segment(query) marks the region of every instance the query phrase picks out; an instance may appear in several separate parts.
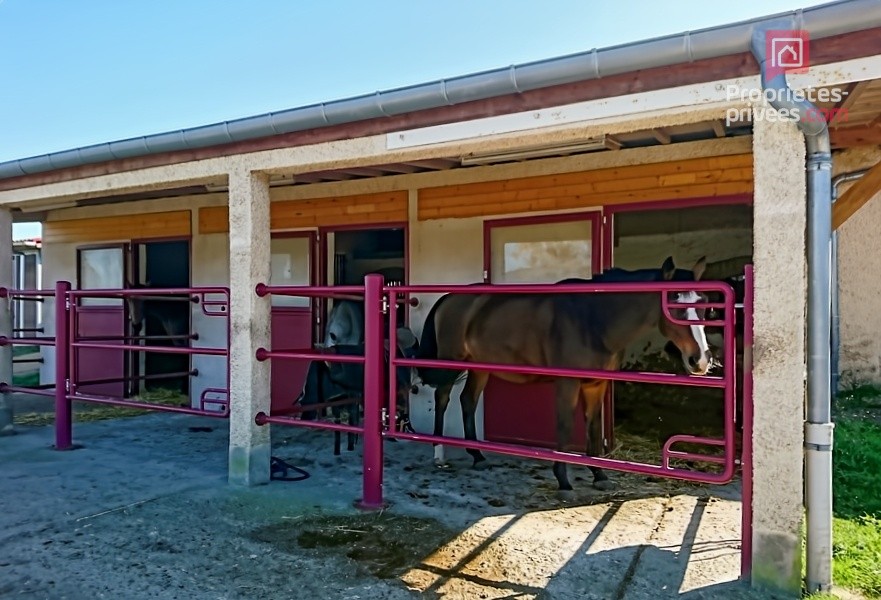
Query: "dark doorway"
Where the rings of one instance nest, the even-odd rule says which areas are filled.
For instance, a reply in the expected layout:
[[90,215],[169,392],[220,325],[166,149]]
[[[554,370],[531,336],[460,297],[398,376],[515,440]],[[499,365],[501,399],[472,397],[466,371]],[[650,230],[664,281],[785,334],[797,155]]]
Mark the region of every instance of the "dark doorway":
[[[332,273],[328,280],[330,285],[362,285],[366,274],[379,273],[383,275],[386,285],[404,285],[406,281],[406,231],[402,226],[372,229],[349,229],[333,231],[328,240],[332,239],[333,256]],[[397,319],[399,324],[405,324],[406,312],[403,305],[399,305]]]
[[[190,255],[189,240],[175,241],[147,242],[135,244],[136,272],[139,276],[136,285],[151,288],[185,288],[190,286]],[[165,300],[149,299],[144,302],[144,324],[141,335],[172,337],[176,339],[153,339],[148,341],[149,345],[162,346],[190,346],[190,340],[186,337],[190,332],[192,303],[186,300],[187,294]],[[185,395],[189,395],[189,377],[181,374],[190,371],[190,355],[152,352],[145,352],[136,369],[145,376],[143,387],[145,391],[164,389]]]

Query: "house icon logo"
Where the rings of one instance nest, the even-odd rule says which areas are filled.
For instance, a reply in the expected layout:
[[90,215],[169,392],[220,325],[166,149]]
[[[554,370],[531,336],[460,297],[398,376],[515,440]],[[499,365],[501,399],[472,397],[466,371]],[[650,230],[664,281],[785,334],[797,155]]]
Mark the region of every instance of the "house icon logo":
[[766,33],[766,54],[768,61],[768,76],[775,76],[781,73],[806,73],[809,66],[809,41],[808,32],[804,30],[771,30]]

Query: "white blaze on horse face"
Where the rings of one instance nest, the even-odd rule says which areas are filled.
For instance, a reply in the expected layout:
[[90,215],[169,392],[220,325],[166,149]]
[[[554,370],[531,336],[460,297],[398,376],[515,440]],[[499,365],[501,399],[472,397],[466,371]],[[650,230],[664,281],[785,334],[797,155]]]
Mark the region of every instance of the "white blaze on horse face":
[[[696,374],[704,374],[709,370],[710,362],[710,355],[709,346],[703,325],[690,325],[692,335],[700,350],[700,357],[697,365]],[[695,304],[701,300],[700,295],[695,292],[691,291],[678,294],[677,302],[684,304]],[[686,308],[686,319],[690,321],[696,321],[700,320],[695,308]],[[684,356],[682,361],[686,362],[686,367],[690,368]]]

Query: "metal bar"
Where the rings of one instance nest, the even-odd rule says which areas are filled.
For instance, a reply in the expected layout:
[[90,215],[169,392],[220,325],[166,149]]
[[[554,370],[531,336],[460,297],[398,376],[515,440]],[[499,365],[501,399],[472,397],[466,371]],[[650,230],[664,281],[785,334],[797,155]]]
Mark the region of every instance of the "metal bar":
[[388,390],[388,419],[389,427],[394,429],[396,424],[397,406],[397,380],[396,365],[393,359],[397,357],[397,291],[393,288],[385,288],[390,299],[388,312],[389,312],[387,337],[389,341],[389,358],[387,362],[388,374],[387,372]]
[[379,509],[384,507],[383,498],[383,446],[382,433],[383,351],[384,347],[383,306],[382,292],[384,281],[382,275],[370,274],[365,277],[365,328],[364,332],[365,348],[364,378],[363,459],[363,495],[357,506],[363,509]]
[[753,538],[752,534],[753,458],[752,454],[753,446],[753,354],[754,334],[753,329],[754,307],[754,274],[752,265],[745,265],[745,279],[743,353],[742,423],[742,452],[741,456],[742,488],[742,533],[741,556],[741,578],[747,581],[751,580]]
[[185,371],[183,372],[179,372],[159,374],[133,376],[114,378],[108,378],[89,380],[84,380],[78,381],[78,386],[95,385],[123,382],[130,380],[161,380],[175,377],[190,376],[197,374],[197,372],[189,371]]
[[155,296],[164,298],[168,296],[196,295],[213,293],[218,294],[223,294],[228,293],[228,288],[213,286],[205,287],[173,288],[117,288],[85,289],[72,290],[69,294],[72,298],[93,297],[116,298],[121,298],[137,296]]
[[24,393],[55,398],[56,393],[53,389],[46,389],[17,386],[4,383],[0,383],[0,393]]
[[288,417],[280,416],[271,416],[267,415],[263,412],[259,412],[255,417],[255,423],[260,426],[268,424],[273,424],[293,426],[316,429],[338,431],[359,434],[363,434],[363,429],[360,427],[342,424],[330,423],[318,421],[305,421]]
[[593,369],[579,369],[540,367],[506,364],[481,363],[475,362],[400,358],[394,357],[395,365],[412,367],[425,366],[461,371],[474,370],[520,373],[553,377],[569,377],[581,379],[602,379],[614,381],[625,381],[662,384],[673,384],[696,387],[725,388],[725,377],[696,376],[668,374],[664,373],[609,371]]
[[56,330],[55,343],[55,450],[68,450],[72,448],[72,405],[68,396],[68,388],[70,379],[69,362],[70,345],[68,337],[70,313],[69,308],[68,294],[72,285],[66,281],[57,281],[55,289],[55,326]]
[[147,288],[150,289],[151,295],[148,295],[132,294],[141,300],[155,302],[155,301],[164,302],[185,302],[194,304],[199,302],[199,298],[195,295],[191,295],[184,297],[180,294],[174,295],[153,295],[151,294],[156,294],[157,290],[152,288]]
[[[662,448],[662,466],[669,467],[671,458],[680,458],[687,455],[691,455],[692,453],[682,451],[670,450],[673,445],[679,443],[688,443],[698,445],[720,446],[724,447],[725,443],[724,439],[710,438],[691,435],[674,435],[666,440]],[[718,457],[717,455],[716,460],[708,460],[708,462],[718,462],[723,465],[727,459],[727,456]],[[698,454],[697,456],[707,456]]]
[[574,284],[483,284],[463,286],[459,285],[424,285],[394,286],[395,292],[410,294],[420,293],[493,294],[512,294],[555,293],[560,294],[583,293],[658,292],[692,291],[697,292],[723,292],[732,288],[725,283],[709,281],[693,281],[593,283],[589,282]]
[[259,297],[263,297],[269,294],[276,295],[301,296],[306,297],[322,297],[342,299],[353,299],[360,301],[364,299],[365,288],[362,286],[274,286],[262,284],[257,284],[255,291]]
[[55,294],[55,289],[49,289],[28,290],[20,289],[12,289],[4,287],[0,287],[0,298],[9,298],[24,299],[30,297],[53,297]]
[[667,468],[669,468],[669,461],[673,459],[684,460],[699,462],[706,462],[724,465],[728,457],[715,455],[708,455],[683,451],[670,450],[665,458]]
[[22,296],[15,294],[8,294],[7,297],[14,299],[17,301],[28,302],[36,302],[41,303],[45,301],[44,297],[26,296]]
[[192,347],[180,348],[182,347],[154,346],[145,346],[125,344],[107,344],[77,341],[69,344],[71,348],[85,348],[115,350],[127,350],[143,352],[149,352],[173,354],[191,354],[221,356],[228,356],[228,349]]
[[[79,375],[78,370],[79,352],[69,347],[68,352],[68,361],[69,365],[68,370],[69,381],[68,392],[76,395],[78,386],[77,380]],[[79,316],[77,303],[72,300],[68,303],[68,345],[77,339],[79,320]]]
[[170,412],[219,418],[228,418],[228,411],[208,411],[184,407],[178,407],[107,397],[82,394],[72,394],[68,395],[69,400],[133,408],[163,412]]
[[[229,410],[229,389],[213,388],[205,388],[200,395],[200,406],[202,410],[206,410],[204,405],[209,404],[219,405],[226,407],[225,410]],[[223,399],[217,398],[208,398],[208,394],[221,394],[225,396]]]
[[43,358],[13,358],[13,364],[37,363],[42,363],[44,362]]
[[81,336],[76,339],[79,341],[87,342],[96,341],[171,341],[181,339],[198,339],[198,334],[180,334],[176,335],[165,335],[121,336]]
[[281,413],[273,413],[273,417],[279,414],[298,414],[305,412],[338,406],[343,406],[355,404],[363,404],[363,398],[356,396],[348,396],[339,400],[335,400],[312,404],[303,405],[303,404],[294,405],[286,409]]
[[27,338],[11,338],[4,336],[0,336],[0,346],[7,345],[21,345],[25,346],[29,345],[42,346],[54,346],[56,342],[55,337]]
[[674,468],[665,468],[659,465],[649,465],[605,458],[595,457],[540,448],[493,442],[477,442],[451,437],[388,431],[383,436],[392,439],[402,439],[412,441],[478,449],[508,455],[588,466],[592,466],[645,475],[658,476],[705,483],[722,484],[730,482],[733,477],[733,468],[726,467],[722,473],[706,473]]
[[286,350],[273,351],[262,348],[258,348],[255,354],[256,360],[261,361],[273,358],[291,358],[315,360],[319,360],[331,362],[352,363],[365,363],[365,356],[360,356],[340,355],[332,353],[323,353],[312,351]]
[[13,333],[33,332],[40,333],[44,332],[44,327],[35,327],[33,328],[13,328]]

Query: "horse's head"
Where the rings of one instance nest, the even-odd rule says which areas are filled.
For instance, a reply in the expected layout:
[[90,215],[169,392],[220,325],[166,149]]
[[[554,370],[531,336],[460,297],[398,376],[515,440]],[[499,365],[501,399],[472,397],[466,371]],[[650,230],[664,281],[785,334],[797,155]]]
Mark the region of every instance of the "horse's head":
[[324,346],[328,348],[336,346],[355,346],[364,343],[364,323],[363,304],[347,300],[336,300],[329,316],[326,330]]
[[[693,325],[685,325],[673,322],[663,316],[658,323],[661,333],[673,343],[679,351],[685,368],[690,373],[696,375],[705,375],[712,364],[712,358],[703,325],[697,323]],[[670,315],[676,319],[697,322],[703,320],[705,310],[696,306],[683,308],[670,308]],[[705,295],[692,291],[670,292],[667,300],[680,304],[697,304],[706,301]],[[677,272],[673,263],[672,257],[668,257],[661,268],[662,279],[667,281],[674,280],[674,276]],[[706,259],[703,257],[697,261],[692,270],[693,275],[692,280],[699,281],[706,267]]]

